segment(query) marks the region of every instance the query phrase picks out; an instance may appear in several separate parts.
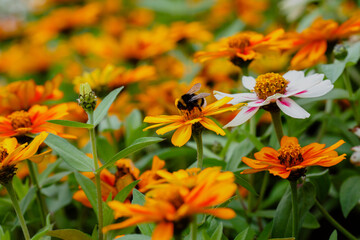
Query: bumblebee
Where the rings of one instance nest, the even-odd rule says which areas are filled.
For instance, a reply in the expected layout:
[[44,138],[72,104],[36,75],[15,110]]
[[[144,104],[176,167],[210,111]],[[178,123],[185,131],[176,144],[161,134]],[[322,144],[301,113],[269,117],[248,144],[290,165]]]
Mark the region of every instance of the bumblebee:
[[194,108],[198,108],[199,111],[201,111],[201,107],[206,106],[206,102],[205,97],[209,96],[211,94],[207,93],[202,93],[196,94],[196,92],[200,90],[201,86],[201,84],[197,82],[186,94],[182,95],[180,99],[176,99],[175,106],[181,111],[186,111],[191,112]]

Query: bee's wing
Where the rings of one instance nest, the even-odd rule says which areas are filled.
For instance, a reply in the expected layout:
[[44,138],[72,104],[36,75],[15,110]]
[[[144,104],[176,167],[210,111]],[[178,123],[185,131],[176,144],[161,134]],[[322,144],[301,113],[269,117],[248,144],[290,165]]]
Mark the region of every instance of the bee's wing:
[[190,101],[194,101],[199,99],[204,98],[210,95],[210,93],[200,93],[196,95],[191,98]]
[[192,94],[200,90],[201,86],[201,83],[196,83],[198,84],[193,85],[191,89],[186,93],[188,94]]

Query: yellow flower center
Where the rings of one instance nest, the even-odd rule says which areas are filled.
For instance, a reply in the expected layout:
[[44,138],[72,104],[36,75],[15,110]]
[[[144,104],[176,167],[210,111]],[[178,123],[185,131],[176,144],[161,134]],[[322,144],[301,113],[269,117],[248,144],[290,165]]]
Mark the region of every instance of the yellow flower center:
[[30,128],[32,125],[31,120],[29,115],[26,111],[20,110],[22,111],[17,111],[8,116],[9,120],[10,119],[12,127],[15,129],[24,128]]
[[7,151],[2,145],[1,143],[0,146],[0,162],[2,162],[8,155]]
[[277,151],[279,152],[278,159],[280,160],[280,164],[287,166],[285,167],[290,167],[298,165],[304,160],[301,153],[301,148],[299,144],[289,144],[284,146],[283,146]]
[[230,48],[234,48],[243,50],[250,45],[250,41],[249,41],[248,37],[242,36],[237,36],[230,38],[228,41],[228,45]]
[[203,113],[202,112],[198,107],[194,107],[191,111],[185,110],[179,110],[180,114],[181,115],[183,116],[185,121],[196,119],[196,118],[203,117]]
[[271,96],[277,93],[284,94],[286,90],[287,84],[288,86],[288,81],[281,76],[280,74],[274,73],[268,73],[260,75],[259,75],[256,80],[256,86],[255,84],[254,90],[258,97],[265,100],[266,99],[270,96]]

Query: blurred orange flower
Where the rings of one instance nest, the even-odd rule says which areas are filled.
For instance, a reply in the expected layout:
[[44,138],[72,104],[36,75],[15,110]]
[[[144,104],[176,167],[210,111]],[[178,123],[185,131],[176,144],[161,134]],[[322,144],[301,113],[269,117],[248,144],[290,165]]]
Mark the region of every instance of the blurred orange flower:
[[[170,240],[174,234],[180,234],[186,228],[193,218],[194,215],[200,213],[209,214],[224,219],[232,219],[236,214],[232,209],[226,208],[210,208],[228,200],[234,193],[236,189],[236,185],[234,182],[234,175],[230,172],[221,172],[219,167],[205,169],[201,172],[200,169],[191,169],[187,171],[182,170],[181,173],[177,172],[173,173],[175,178],[179,178],[187,183],[193,183],[188,186],[178,185],[179,182],[173,183],[172,177],[167,177],[172,182],[166,182],[158,185],[151,191],[146,194],[146,201],[144,206],[114,201],[109,202],[108,205],[114,210],[115,218],[124,217],[129,217],[128,219],[120,223],[110,225],[103,228],[104,232],[115,229],[123,228],[134,225],[149,222],[155,222],[157,225],[152,234],[152,239]],[[171,176],[173,174],[167,173]]]
[[61,75],[56,75],[52,80],[46,81],[44,85],[37,85],[33,80],[23,81],[17,81],[0,88],[0,115],[8,114],[14,111],[23,110],[28,110],[32,106],[36,104],[41,104],[49,100],[58,100],[63,97],[63,93],[59,89],[62,79]]
[[303,147],[300,146],[297,138],[284,136],[281,140],[281,146],[279,150],[268,147],[261,148],[261,151],[254,154],[255,160],[245,157],[241,160],[246,164],[252,168],[250,169],[246,169],[241,173],[244,174],[255,173],[261,171],[269,171],[271,174],[279,176],[285,179],[296,180],[305,174],[307,166],[312,166],[317,165],[325,167],[329,167],[337,164],[345,158],[346,154],[338,155],[335,149],[342,145],[345,141],[341,140],[326,149],[324,144],[313,143]]

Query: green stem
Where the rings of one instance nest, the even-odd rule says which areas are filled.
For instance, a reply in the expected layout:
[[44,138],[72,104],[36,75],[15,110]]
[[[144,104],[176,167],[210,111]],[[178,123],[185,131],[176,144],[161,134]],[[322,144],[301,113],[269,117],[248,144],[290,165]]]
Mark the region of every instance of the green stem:
[[270,112],[272,119],[272,120],[276,133],[279,143],[281,142],[281,138],[283,137],[283,133],[281,119],[281,112],[280,110],[278,111],[270,111]]
[[197,145],[197,167],[201,169],[203,168],[203,149],[202,136],[202,132],[201,130],[199,131],[194,131],[193,136],[194,139]]
[[193,240],[196,240],[197,238],[197,219],[195,214],[194,217],[194,218],[190,225],[190,236],[191,238],[189,239]]
[[[95,182],[97,193],[98,216],[98,223],[99,229],[98,234],[99,240],[103,240],[103,234],[102,230],[103,226],[103,222],[102,195],[101,188],[100,175],[100,171],[98,174],[97,169],[99,168],[98,163],[97,150],[96,145],[96,141],[95,128],[90,128],[92,129],[89,129],[91,143],[93,156],[95,171],[94,170],[95,178]],[[93,112],[89,112],[88,115],[90,124],[94,124]]]
[[316,198],[315,200],[315,204],[319,209],[320,211],[329,223],[331,224],[338,230],[342,233],[349,239],[355,240],[358,239],[354,236],[338,223],[327,211],[319,202]]
[[291,188],[292,208],[292,217],[293,215],[292,222],[292,235],[296,240],[298,233],[298,217],[299,219],[298,212],[297,195],[297,181],[289,181],[290,183]]
[[40,214],[41,218],[42,226],[45,226],[46,224],[47,208],[43,197],[41,193],[41,188],[38,181],[37,174],[36,175],[34,164],[30,160],[26,160],[28,166],[30,178],[32,182],[36,189],[37,201],[39,205]]
[[243,66],[242,69],[242,76],[249,76],[248,67],[249,66]]
[[9,181],[8,183],[4,185],[8,192],[12,201],[13,205],[14,208],[20,222],[21,227],[25,238],[25,240],[30,240],[30,235],[24,218],[21,211],[17,197],[15,192],[13,188],[12,181]]
[[360,117],[359,112],[356,106],[354,98],[354,95],[351,83],[347,70],[345,69],[342,75],[343,77],[344,83],[347,90],[349,94],[350,103],[353,111],[354,117],[356,121],[357,125],[360,125]]

